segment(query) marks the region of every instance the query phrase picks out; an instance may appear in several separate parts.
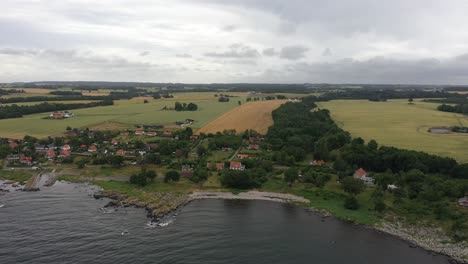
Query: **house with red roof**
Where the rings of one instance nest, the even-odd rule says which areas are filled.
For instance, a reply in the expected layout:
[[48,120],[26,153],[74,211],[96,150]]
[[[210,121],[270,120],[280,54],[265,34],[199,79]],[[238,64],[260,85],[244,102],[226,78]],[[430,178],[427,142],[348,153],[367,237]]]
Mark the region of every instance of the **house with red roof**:
[[13,141],[9,143],[9,147],[13,149],[19,146],[16,142]]
[[61,149],[64,150],[70,150],[71,149],[70,145],[66,144],[64,145],[63,145]]
[[231,162],[230,163],[230,170],[245,170],[245,165],[244,165],[240,162],[233,161]]
[[32,157],[28,157],[25,156],[21,157],[20,157],[19,161],[21,164],[30,165],[32,164]]
[[56,152],[53,150],[48,150],[46,153],[46,158],[51,159],[55,158],[56,156]]
[[112,139],[111,142],[112,145],[118,145],[119,143],[119,141],[115,139]]
[[60,157],[61,157],[65,158],[70,156],[70,151],[65,149],[62,149],[60,152],[59,158]]
[[151,131],[149,132],[147,132],[146,135],[149,136],[157,136],[157,132]]
[[145,133],[145,131],[143,130],[136,130],[135,133],[135,135],[144,135]]
[[216,165],[216,170],[223,170],[224,168],[224,163],[216,163],[215,167]]
[[248,149],[251,150],[259,150],[260,148],[261,147],[257,144],[249,144]]
[[93,145],[88,148],[88,152],[96,152],[97,151],[97,147]]
[[172,136],[172,132],[170,131],[164,131],[163,134],[163,136]]
[[367,174],[367,172],[362,168],[360,168],[354,172],[353,177],[357,179],[362,180],[365,184],[370,185],[374,185],[374,179],[372,177],[368,177]]
[[191,137],[190,135],[190,140],[196,140],[200,137],[197,135],[192,135]]
[[249,155],[247,154],[237,154],[237,158],[242,159],[249,158]]

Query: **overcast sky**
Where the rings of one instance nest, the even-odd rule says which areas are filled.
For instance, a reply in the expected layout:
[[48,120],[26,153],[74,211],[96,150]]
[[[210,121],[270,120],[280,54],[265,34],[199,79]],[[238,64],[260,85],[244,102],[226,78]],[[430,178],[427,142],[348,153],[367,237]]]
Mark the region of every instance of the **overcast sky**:
[[395,83],[418,84],[468,84],[468,0],[326,0],[127,0],[0,0],[0,82],[54,80],[70,80],[131,81],[205,83],[218,82],[260,82],[283,83],[324,82],[335,83]]

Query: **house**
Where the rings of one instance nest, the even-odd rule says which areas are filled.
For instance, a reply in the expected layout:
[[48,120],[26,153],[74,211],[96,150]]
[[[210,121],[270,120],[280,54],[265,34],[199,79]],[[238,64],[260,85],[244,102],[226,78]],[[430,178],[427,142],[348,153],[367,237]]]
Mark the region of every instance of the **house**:
[[224,168],[224,163],[216,163],[215,167],[216,165],[216,170],[223,170]]
[[24,156],[20,158],[19,161],[21,164],[30,165],[32,164],[32,157],[28,157]]
[[190,140],[196,140],[200,137],[197,135],[192,135],[191,137],[190,135]]
[[53,150],[48,150],[46,153],[46,158],[51,159],[55,158],[56,156],[56,152]]
[[145,131],[143,130],[136,130],[135,133],[135,135],[144,135],[145,133]]
[[319,167],[324,165],[325,163],[325,161],[321,160],[313,160],[309,162],[309,165],[314,166],[315,166]]
[[50,150],[48,149],[52,149],[56,148],[54,146],[50,146],[50,147],[46,145],[35,144],[34,146],[36,151],[36,152],[40,152]]
[[13,149],[19,146],[16,142],[13,141],[9,143],[9,147]]
[[65,149],[62,149],[60,152],[59,158],[60,157],[61,157],[65,158],[70,156],[70,151]]
[[181,167],[181,171],[192,171],[193,169],[194,168],[190,165],[182,165]]
[[121,149],[116,151],[115,155],[120,156],[126,157],[129,158],[134,158],[136,157],[136,153],[133,151],[127,151]]
[[49,118],[58,119],[63,119],[65,115],[63,114],[65,113],[56,112],[54,112],[50,114],[49,117]]
[[8,155],[6,158],[6,160],[11,161],[18,161],[23,157],[25,156],[21,154],[17,155],[19,154],[10,154],[12,155]]
[[231,163],[230,161],[230,170],[245,170],[245,166],[241,164],[243,163],[239,162],[236,162],[232,161]]
[[86,144],[82,144],[80,147],[80,149],[85,150],[87,149],[87,145]]
[[119,141],[115,139],[112,139],[111,142],[112,145],[118,145],[119,143]]
[[468,207],[468,196],[465,196],[465,197],[458,199],[458,204],[459,206]]
[[156,149],[158,146],[158,144],[154,143],[149,143],[147,144],[146,145],[147,149],[151,150],[152,149]]
[[165,136],[172,136],[172,132],[170,131],[164,131],[162,135]]
[[225,151],[232,151],[232,148],[228,147],[224,147],[220,150]]
[[148,132],[145,134],[148,136],[155,136],[158,134],[156,132],[152,131]]
[[249,158],[249,155],[247,154],[237,154],[237,158],[242,159]]
[[399,189],[399,187],[393,184],[388,184],[387,187],[388,190],[394,190]]
[[127,131],[123,131],[119,134],[122,136],[128,136],[129,134],[129,132]]
[[369,185],[373,185],[374,183],[374,179],[370,177],[367,176],[367,172],[362,168],[357,169],[353,175],[354,178],[361,180],[366,184]]
[[179,174],[183,177],[187,177],[188,178],[193,176],[193,172],[191,171],[183,171]]
[[254,137],[249,137],[249,142],[255,144],[253,143],[258,143],[264,140],[262,139],[264,138],[258,137],[260,136],[256,136]]
[[67,150],[67,151],[71,149],[70,145],[66,144],[62,146],[61,149],[63,150]]
[[261,147],[257,144],[249,144],[248,149],[251,150],[259,150],[260,148]]
[[97,147],[93,145],[88,148],[88,152],[96,152],[97,151]]

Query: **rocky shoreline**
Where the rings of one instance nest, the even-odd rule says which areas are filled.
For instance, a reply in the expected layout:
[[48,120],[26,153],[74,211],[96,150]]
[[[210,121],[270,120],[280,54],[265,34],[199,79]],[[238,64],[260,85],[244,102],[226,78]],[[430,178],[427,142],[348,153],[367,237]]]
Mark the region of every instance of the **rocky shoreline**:
[[[309,203],[308,199],[290,194],[252,191],[236,194],[225,192],[194,192],[190,194],[158,193],[154,193],[154,199],[145,202],[141,201],[136,198],[132,198],[119,192],[111,190],[104,190],[94,195],[94,198],[99,199],[105,197],[113,200],[105,206],[133,206],[141,208],[145,208],[148,213],[147,216],[157,222],[165,216],[194,200],[207,199],[230,199],[253,200],[262,200],[287,203],[295,202],[298,203]],[[381,226],[364,226],[396,237],[408,242],[410,247],[420,247],[433,253],[445,255],[451,258],[450,263],[463,264],[468,263],[468,246],[465,242],[461,243],[452,243],[450,239],[439,229],[423,227],[406,226],[401,223],[394,223],[386,222]],[[328,217],[333,216],[327,211],[306,207],[305,211],[321,216],[323,221]]]

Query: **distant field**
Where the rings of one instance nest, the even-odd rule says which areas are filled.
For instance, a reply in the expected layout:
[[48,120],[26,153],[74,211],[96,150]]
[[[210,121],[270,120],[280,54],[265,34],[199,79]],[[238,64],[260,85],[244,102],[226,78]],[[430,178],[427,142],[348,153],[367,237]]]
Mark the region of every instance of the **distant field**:
[[[211,120],[228,111],[238,105],[238,100],[245,100],[245,98],[241,98],[225,103],[219,103],[214,97],[210,100],[182,100],[182,98],[175,98],[170,101],[149,99],[149,103],[144,104],[142,99],[137,98],[130,100],[123,100],[115,101],[115,105],[111,106],[98,107],[75,110],[70,110],[76,115],[73,118],[60,120],[41,119],[49,114],[47,113],[28,115],[21,118],[0,120],[0,137],[22,138],[25,134],[38,137],[43,137],[60,134],[64,132],[67,126],[79,128],[83,128],[87,127],[100,129],[117,128],[132,128],[138,124],[159,124],[167,126],[174,126],[174,122],[178,121],[182,121],[188,118],[196,120],[192,126],[195,129],[202,127]],[[164,106],[173,107],[175,100],[183,102],[195,102],[199,107],[199,111],[183,111],[179,112],[173,111],[165,111],[161,110]]]
[[372,102],[364,100],[336,100],[328,102],[321,102],[318,107],[329,109],[334,120],[342,127],[354,136],[358,136],[367,140],[374,139],[380,144],[397,147],[422,151],[443,156],[452,157],[462,162],[468,162],[468,134],[450,134],[440,135],[427,132],[428,128],[435,126],[468,126],[468,117],[462,115],[438,111],[436,109],[438,104],[416,101],[414,105],[409,105],[407,100],[391,100],[387,102]]
[[271,112],[282,104],[286,102],[286,100],[270,100],[268,101],[259,101],[246,103],[220,116],[196,132],[199,133],[215,133],[219,131],[234,129],[239,132],[242,132],[248,129],[252,129],[264,134],[273,123]]
[[[48,101],[49,103],[66,104],[86,103],[96,102],[99,100],[73,100],[71,101]],[[40,104],[45,102],[47,101],[39,101],[35,102],[23,102],[15,103],[1,104],[7,106],[7,105],[11,105],[15,104],[20,106],[25,105],[29,106],[30,105],[35,105]]]

